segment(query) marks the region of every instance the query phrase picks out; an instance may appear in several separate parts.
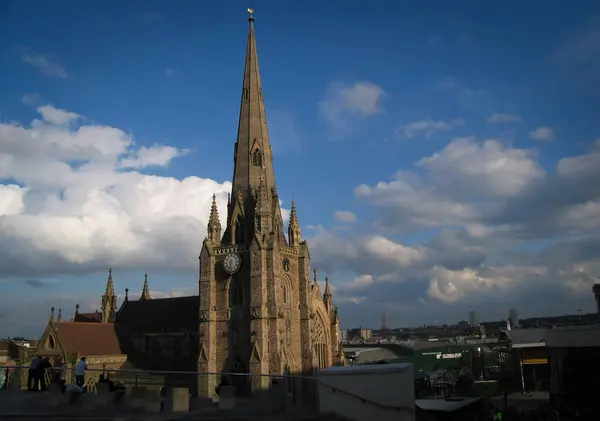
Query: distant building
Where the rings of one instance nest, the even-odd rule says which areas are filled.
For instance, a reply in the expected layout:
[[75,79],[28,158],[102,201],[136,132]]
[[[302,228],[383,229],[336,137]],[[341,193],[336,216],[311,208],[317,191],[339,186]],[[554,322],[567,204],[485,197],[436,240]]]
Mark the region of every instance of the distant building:
[[597,312],[600,313],[600,284],[595,284],[593,287],[593,293],[595,297]]
[[349,340],[349,329],[340,329],[340,339],[341,341],[345,341]]
[[479,323],[478,317],[476,312],[474,311],[470,311],[469,314],[469,323],[471,327],[477,326]]
[[513,328],[518,328],[519,326],[519,321],[518,312],[516,309],[512,308],[509,311],[509,321],[512,329]]
[[361,328],[360,330],[359,337],[366,341],[372,338],[372,329],[365,329]]

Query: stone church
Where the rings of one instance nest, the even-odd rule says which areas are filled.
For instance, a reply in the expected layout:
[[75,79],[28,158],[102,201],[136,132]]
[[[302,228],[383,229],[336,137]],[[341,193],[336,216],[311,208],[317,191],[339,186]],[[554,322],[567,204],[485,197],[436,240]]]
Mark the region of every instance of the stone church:
[[[226,226],[221,225],[215,198],[212,203],[206,237],[199,256],[199,296],[151,299],[146,274],[140,299],[131,299],[126,292],[123,304],[118,309],[111,270],[99,312],[86,314],[77,312],[70,323],[95,323],[112,324],[128,366],[143,369],[209,372],[241,372],[255,374],[297,374],[312,375],[315,370],[337,364],[343,364],[344,357],[339,335],[339,319],[327,278],[319,285],[316,268],[311,272],[309,246],[302,238],[296,205],[293,201],[286,238],[275,178],[272,151],[268,132],[263,92],[258,62],[253,17],[250,16],[237,139],[235,145],[232,190],[228,200]],[[217,376],[200,376],[196,386],[199,396],[211,395],[219,380]],[[269,386],[270,378],[257,376],[250,382],[253,389],[263,389]]]

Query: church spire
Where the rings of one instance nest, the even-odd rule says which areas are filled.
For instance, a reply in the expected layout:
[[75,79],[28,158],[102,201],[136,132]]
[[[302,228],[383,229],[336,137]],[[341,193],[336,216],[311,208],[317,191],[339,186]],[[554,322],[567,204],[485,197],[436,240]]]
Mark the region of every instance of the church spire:
[[112,269],[109,269],[109,274],[104,295],[103,294],[101,302],[102,322],[105,323],[113,323],[116,315],[116,306],[117,308],[116,298],[117,298],[114,292],[114,284],[112,276]]
[[329,311],[333,311],[333,299],[330,286],[329,283],[327,275],[325,278],[325,288],[323,298],[323,300]]
[[142,293],[140,299],[141,300],[150,300],[151,298],[149,290],[148,278],[148,274],[146,273],[145,272],[143,287]]
[[241,191],[247,194],[251,190],[256,190],[260,184],[260,178],[264,177],[265,188],[269,191],[275,186],[275,181],[272,155],[267,126],[264,100],[258,62],[257,51],[254,29],[254,17],[250,8],[249,28],[241,100],[237,140],[235,145],[234,170],[232,185],[232,194],[234,195]]
[[213,196],[210,214],[207,229],[208,238],[211,243],[216,245],[220,243],[221,239],[221,227],[216,200],[216,196],[214,193]]
[[288,228],[288,235],[289,245],[293,247],[294,246],[298,246],[300,243],[301,231],[296,209],[295,201],[292,199],[292,204],[289,221]]
[[109,274],[105,290],[105,296],[113,296],[114,294],[114,284],[112,276],[112,268],[109,268]]

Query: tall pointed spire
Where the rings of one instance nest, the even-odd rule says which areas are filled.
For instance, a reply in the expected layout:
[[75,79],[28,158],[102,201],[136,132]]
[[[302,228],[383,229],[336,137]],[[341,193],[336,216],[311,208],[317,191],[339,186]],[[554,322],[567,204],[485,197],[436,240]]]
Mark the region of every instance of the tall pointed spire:
[[219,244],[221,240],[221,229],[222,229],[219,217],[215,194],[213,194],[211,209],[209,219],[207,226],[207,230],[208,238],[211,243],[215,245]]
[[142,293],[140,299],[141,300],[150,300],[151,298],[149,290],[148,278],[148,274],[146,273],[145,272],[143,287]]
[[253,10],[249,9],[250,14],[247,46],[240,112],[238,127],[238,134],[235,149],[233,183],[233,195],[239,190],[245,192],[258,188],[261,176],[265,178],[264,183],[269,192],[275,185],[275,181],[271,148],[269,138],[261,79],[259,69],[256,43],[254,29],[254,23]]
[[333,311],[333,299],[330,286],[329,283],[327,275],[325,278],[325,288],[323,296],[323,300],[329,311]]
[[113,323],[116,315],[117,305],[116,298],[117,298],[114,292],[114,284],[112,274],[112,268],[110,268],[105,291],[101,301],[102,323]]
[[112,268],[109,268],[109,275],[107,281],[105,292],[106,297],[107,296],[111,296],[114,295],[114,284],[112,276]]
[[293,247],[294,246],[299,246],[300,242],[301,233],[300,226],[297,214],[296,205],[294,200],[292,200],[292,204],[289,221],[288,230],[288,237],[289,245]]

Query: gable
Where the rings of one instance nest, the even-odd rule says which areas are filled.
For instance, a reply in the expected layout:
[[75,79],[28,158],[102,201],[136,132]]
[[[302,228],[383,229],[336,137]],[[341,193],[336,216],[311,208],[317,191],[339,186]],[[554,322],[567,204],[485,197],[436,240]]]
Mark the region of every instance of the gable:
[[34,356],[41,355],[61,355],[64,353],[64,349],[60,340],[58,332],[56,330],[56,325],[53,321],[49,321],[32,355]]

